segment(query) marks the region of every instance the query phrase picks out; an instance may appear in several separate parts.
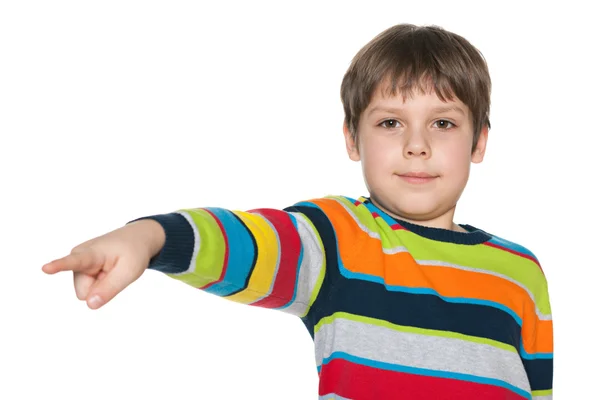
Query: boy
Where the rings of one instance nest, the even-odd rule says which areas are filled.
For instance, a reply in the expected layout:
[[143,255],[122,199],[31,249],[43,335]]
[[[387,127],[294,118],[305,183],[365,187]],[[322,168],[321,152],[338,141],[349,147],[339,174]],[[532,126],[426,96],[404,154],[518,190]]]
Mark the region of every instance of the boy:
[[469,225],[454,224],[453,219],[456,204],[467,182],[471,162],[482,162],[488,137],[491,82],[486,63],[478,51],[462,37],[439,28],[401,24],[385,30],[357,53],[344,77],[340,91],[345,113],[343,129],[349,158],[361,162],[369,196],[353,199],[337,195],[301,202],[282,210],[260,209],[243,212],[214,208],[198,208],[137,219],[114,231],[75,247],[70,255],[43,266],[45,273],[74,270],[76,296],[96,310],[141,276],[146,268],[155,269],[183,282],[232,301],[280,310],[300,317],[314,339],[321,399],[552,399],[553,335],[547,282],[535,256],[524,248]]

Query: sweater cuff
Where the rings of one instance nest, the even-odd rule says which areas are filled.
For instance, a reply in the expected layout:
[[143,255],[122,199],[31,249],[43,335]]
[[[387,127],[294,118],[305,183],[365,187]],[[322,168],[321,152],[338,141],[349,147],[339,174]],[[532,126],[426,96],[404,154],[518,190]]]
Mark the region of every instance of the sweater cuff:
[[189,270],[194,251],[195,241],[194,230],[186,218],[182,215],[178,213],[172,213],[168,214],[156,215],[139,218],[128,222],[127,224],[146,219],[150,219],[159,223],[163,228],[165,232],[165,243],[161,251],[150,260],[148,268],[162,272],[172,274],[185,272]]

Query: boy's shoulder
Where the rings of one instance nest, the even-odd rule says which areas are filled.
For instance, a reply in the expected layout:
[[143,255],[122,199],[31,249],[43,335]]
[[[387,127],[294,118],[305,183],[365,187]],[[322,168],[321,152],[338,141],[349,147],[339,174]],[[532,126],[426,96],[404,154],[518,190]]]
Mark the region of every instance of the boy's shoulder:
[[356,198],[342,195],[328,195],[299,202],[286,209],[288,211],[303,211],[307,209],[317,209],[338,229],[345,231],[351,231],[373,237],[379,237],[383,226],[376,221],[377,217],[386,217],[380,214],[370,202],[369,198],[362,196]]
[[320,209],[329,217],[341,217],[347,214],[364,216],[371,213],[366,212],[368,207],[366,207],[370,202],[368,198],[364,196],[355,197],[357,198],[341,195],[334,195],[333,194],[301,201],[288,208],[307,207],[311,207]]
[[361,204],[361,200],[366,199],[363,197],[354,198],[346,196],[329,194],[322,197],[317,197],[301,201],[294,204],[293,207],[301,206],[318,207],[322,205],[327,206],[327,205],[331,206],[337,204],[348,206],[356,206]]
[[[491,266],[500,266],[501,270],[509,275],[515,274],[520,278],[527,277],[526,281],[546,281],[540,262],[534,252],[525,245],[471,225],[463,225],[473,232],[477,231],[485,233],[489,239],[483,243],[475,252]],[[293,206],[310,207],[319,209],[330,219],[338,221],[347,220],[353,222],[357,228],[373,237],[378,236],[374,231],[381,232],[382,226],[394,225],[395,221],[377,209],[366,196],[352,197],[341,195],[329,195],[297,203]],[[375,221],[380,218],[387,223],[379,224]]]
[[486,232],[491,238],[484,244],[488,247],[496,250],[497,257],[489,260],[495,264],[500,261],[506,264],[506,268],[510,269],[511,275],[515,275],[531,283],[536,289],[541,287],[545,289],[547,284],[545,275],[541,264],[537,256],[529,247],[525,247],[524,245],[489,232]]
[[335,221],[353,220],[360,225],[361,221],[365,222],[365,216],[368,220],[369,213],[364,209],[361,206],[365,199],[363,196],[357,199],[341,195],[327,195],[319,198],[314,198],[298,202],[284,210],[293,212],[297,211],[301,212],[307,209],[317,209],[324,214],[327,219]]

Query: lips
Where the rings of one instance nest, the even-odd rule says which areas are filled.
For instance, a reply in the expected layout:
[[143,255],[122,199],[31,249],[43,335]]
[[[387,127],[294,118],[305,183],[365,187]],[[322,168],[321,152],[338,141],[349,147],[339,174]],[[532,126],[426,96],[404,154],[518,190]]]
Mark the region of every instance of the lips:
[[408,173],[400,174],[400,176],[405,177],[428,178],[432,178],[436,176],[429,174],[425,172],[406,172]]
[[414,171],[416,172],[409,172],[397,175],[404,181],[413,184],[421,184],[428,183],[434,180],[437,176],[424,172]]

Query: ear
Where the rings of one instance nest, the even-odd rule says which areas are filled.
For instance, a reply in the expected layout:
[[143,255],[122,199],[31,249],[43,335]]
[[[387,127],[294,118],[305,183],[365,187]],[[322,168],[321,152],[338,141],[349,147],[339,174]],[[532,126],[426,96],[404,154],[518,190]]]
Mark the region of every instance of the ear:
[[488,137],[489,128],[486,124],[482,129],[477,143],[471,157],[473,163],[481,163],[483,160],[485,154]]
[[350,159],[353,161],[360,161],[360,156],[356,142],[353,138],[345,121],[343,125],[343,130],[346,144],[346,148]]

